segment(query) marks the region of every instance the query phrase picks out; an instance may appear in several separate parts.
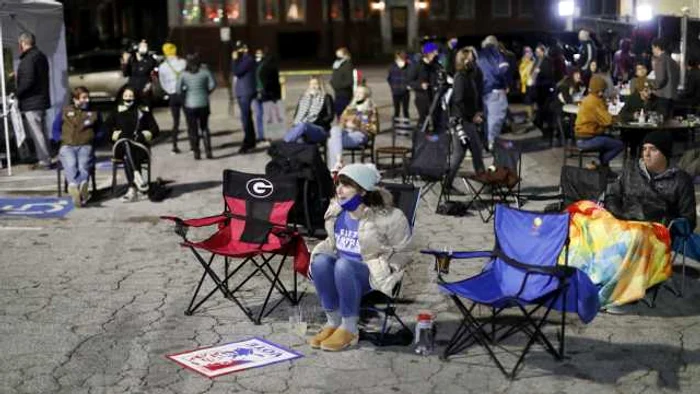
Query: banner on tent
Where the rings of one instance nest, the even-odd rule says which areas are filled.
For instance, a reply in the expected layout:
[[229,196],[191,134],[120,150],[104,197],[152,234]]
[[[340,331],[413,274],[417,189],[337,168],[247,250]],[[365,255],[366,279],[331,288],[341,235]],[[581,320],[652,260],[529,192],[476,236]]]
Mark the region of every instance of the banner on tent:
[[0,219],[12,217],[28,217],[44,219],[47,218],[59,218],[63,217],[74,208],[73,201],[69,198],[45,198],[41,197],[33,198],[0,198]]
[[168,355],[166,357],[186,368],[190,369],[207,377],[211,378],[243,370],[265,366],[302,357],[303,355],[259,338],[255,337],[249,339],[217,346]]

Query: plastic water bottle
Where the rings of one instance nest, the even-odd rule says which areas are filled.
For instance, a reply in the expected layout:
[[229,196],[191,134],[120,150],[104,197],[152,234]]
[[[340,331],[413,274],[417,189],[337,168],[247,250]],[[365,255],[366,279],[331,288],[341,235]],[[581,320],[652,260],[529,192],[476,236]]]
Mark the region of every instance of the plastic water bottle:
[[417,322],[415,330],[415,351],[416,353],[424,356],[429,355],[433,352],[434,348],[435,334],[435,328],[432,314],[428,313],[420,313],[417,318]]

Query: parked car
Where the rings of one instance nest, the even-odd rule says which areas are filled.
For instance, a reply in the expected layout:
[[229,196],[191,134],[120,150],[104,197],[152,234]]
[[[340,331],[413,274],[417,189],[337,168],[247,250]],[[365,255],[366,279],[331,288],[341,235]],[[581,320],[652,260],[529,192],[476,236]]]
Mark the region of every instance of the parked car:
[[[92,105],[101,109],[106,109],[112,106],[116,102],[118,94],[123,86],[128,82],[128,78],[123,75],[120,62],[122,51],[114,49],[92,51],[69,57],[69,85],[71,89],[78,86],[84,86],[88,88]],[[159,106],[166,102],[166,97],[159,84],[154,80],[155,95],[154,105]]]

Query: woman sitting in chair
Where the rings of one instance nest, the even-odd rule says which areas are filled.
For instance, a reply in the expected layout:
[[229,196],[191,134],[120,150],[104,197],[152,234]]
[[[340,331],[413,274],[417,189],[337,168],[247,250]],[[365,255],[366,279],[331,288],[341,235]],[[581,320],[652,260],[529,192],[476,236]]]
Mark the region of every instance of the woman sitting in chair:
[[327,316],[327,324],[309,342],[311,347],[331,351],[338,351],[356,344],[359,338],[358,321],[361,298],[372,289],[391,296],[393,290],[403,275],[402,268],[408,260],[407,247],[411,240],[411,229],[402,211],[393,207],[391,195],[377,185],[381,177],[373,164],[351,164],[341,169],[338,174],[336,192],[336,197],[331,203],[325,215],[325,226],[328,237],[314,248],[310,269],[315,287]]
[[126,203],[138,200],[137,189],[144,193],[148,191],[149,185],[140,173],[142,165],[149,161],[150,151],[150,142],[159,132],[158,126],[148,107],[138,105],[134,88],[128,87],[123,90],[121,101],[117,107],[117,111],[107,120],[107,127],[112,139],[115,143],[113,147],[113,160],[123,162],[128,185],[128,191],[121,199]]
[[284,137],[285,142],[296,142],[313,144],[326,142],[331,125],[334,118],[333,101],[331,97],[325,90],[323,82],[320,76],[312,76],[309,81],[309,85],[307,89],[300,98],[295,112],[293,125],[291,129],[287,131]]
[[335,168],[339,157],[342,153],[343,148],[354,148],[362,146],[367,143],[369,139],[374,137],[379,132],[379,124],[378,111],[371,97],[371,92],[369,88],[365,86],[360,86],[356,89],[353,101],[346,108],[340,117],[339,124],[331,129],[330,138],[328,141],[328,158],[329,168]]

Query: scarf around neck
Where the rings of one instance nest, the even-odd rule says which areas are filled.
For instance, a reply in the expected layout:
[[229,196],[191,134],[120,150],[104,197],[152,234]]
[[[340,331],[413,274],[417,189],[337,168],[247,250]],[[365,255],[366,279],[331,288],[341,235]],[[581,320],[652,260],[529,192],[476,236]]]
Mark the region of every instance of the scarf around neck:
[[325,99],[325,95],[321,92],[314,95],[305,92],[300,99],[298,109],[294,120],[294,124],[307,123],[311,123],[317,120],[318,116],[322,110]]

